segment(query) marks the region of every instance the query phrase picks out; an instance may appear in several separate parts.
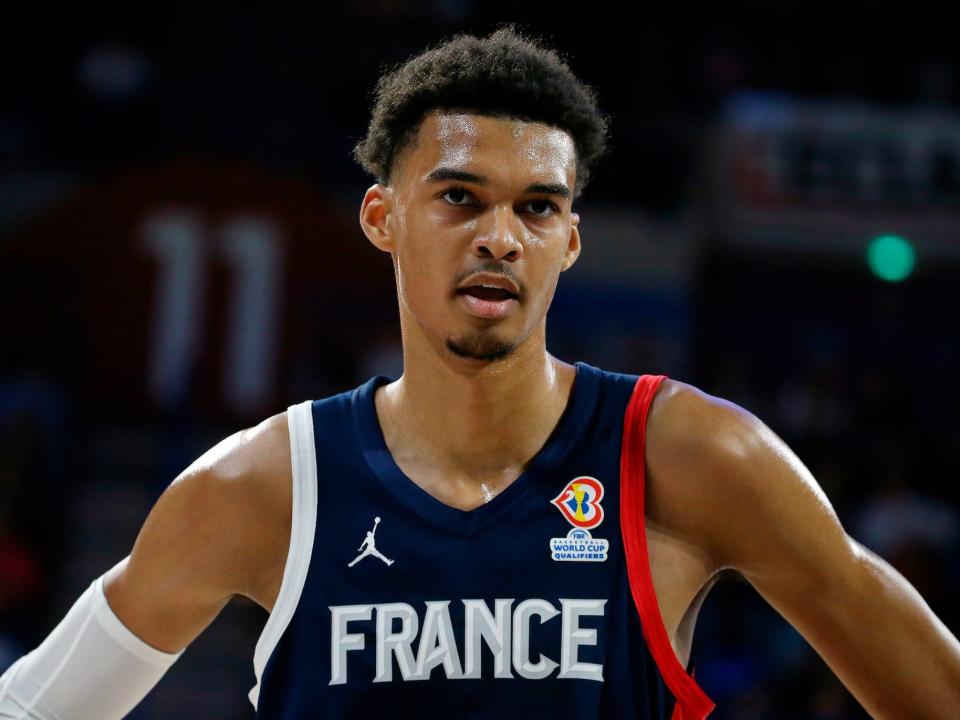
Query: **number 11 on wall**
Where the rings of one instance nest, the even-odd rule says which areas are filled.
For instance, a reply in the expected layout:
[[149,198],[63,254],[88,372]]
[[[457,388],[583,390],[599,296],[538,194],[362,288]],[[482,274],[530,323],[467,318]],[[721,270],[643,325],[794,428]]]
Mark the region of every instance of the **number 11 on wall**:
[[170,210],[156,213],[146,218],[140,228],[140,245],[158,264],[158,275],[153,303],[147,384],[151,397],[163,407],[173,408],[183,402],[190,391],[190,379],[207,336],[207,285],[210,261],[214,259],[225,262],[231,275],[230,293],[226,310],[227,327],[222,378],[224,399],[231,409],[244,414],[258,410],[272,394],[277,356],[283,241],[276,223],[268,217],[238,214],[211,228],[194,211]]

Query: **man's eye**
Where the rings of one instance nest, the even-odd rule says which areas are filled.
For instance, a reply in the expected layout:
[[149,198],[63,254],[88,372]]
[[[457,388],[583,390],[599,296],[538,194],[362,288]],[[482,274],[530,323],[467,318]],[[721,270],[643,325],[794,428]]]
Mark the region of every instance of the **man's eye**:
[[464,205],[468,204],[472,197],[467,191],[461,188],[452,188],[443,192],[442,197],[447,198],[449,203],[456,205]]
[[552,202],[545,200],[534,200],[527,203],[527,205],[536,216],[546,217],[558,211],[557,206]]

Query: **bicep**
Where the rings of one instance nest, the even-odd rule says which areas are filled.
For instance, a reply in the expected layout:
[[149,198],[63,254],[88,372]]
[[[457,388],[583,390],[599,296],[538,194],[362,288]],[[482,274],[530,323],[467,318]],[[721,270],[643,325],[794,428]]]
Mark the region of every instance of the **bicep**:
[[763,594],[779,603],[787,603],[800,596],[822,591],[859,565],[858,547],[847,534],[828,499],[812,474],[786,443],[756,417],[738,407],[726,409],[726,423],[713,441],[720,445],[711,453],[719,494],[714,505],[714,523],[705,522],[713,547],[723,565],[737,570]]
[[166,489],[152,509],[140,531],[130,554],[105,575],[105,594],[112,610],[132,632],[149,644],[165,652],[177,652],[187,645],[209,625],[227,603],[234,592],[222,556],[224,536],[217,510],[211,479],[196,475],[179,478]]
[[824,585],[856,559],[855,549],[828,500],[809,470],[783,441],[759,419],[739,406],[677,382],[664,398],[658,397],[660,422],[651,426],[647,460],[656,473],[673,480],[661,483],[649,506],[652,516],[708,553],[715,570],[735,569],[762,591],[788,596]]
[[255,429],[230,437],[196,461],[167,488],[151,510],[138,535],[130,555],[109,571],[105,579],[105,593],[112,610],[131,631],[158,649],[168,652],[180,651],[197,637],[235,595],[255,597],[264,579],[284,553],[282,528],[289,513],[289,499],[284,497],[284,476],[290,475],[285,417],[279,415]]

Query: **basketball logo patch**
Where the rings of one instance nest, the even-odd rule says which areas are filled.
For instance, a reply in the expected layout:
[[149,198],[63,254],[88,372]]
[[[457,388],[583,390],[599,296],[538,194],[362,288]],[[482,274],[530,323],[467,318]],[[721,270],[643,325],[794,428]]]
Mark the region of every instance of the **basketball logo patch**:
[[569,482],[551,502],[575,528],[586,529],[596,528],[602,522],[604,515],[603,509],[600,504],[603,497],[604,491],[602,483],[595,478],[587,476],[580,476]]

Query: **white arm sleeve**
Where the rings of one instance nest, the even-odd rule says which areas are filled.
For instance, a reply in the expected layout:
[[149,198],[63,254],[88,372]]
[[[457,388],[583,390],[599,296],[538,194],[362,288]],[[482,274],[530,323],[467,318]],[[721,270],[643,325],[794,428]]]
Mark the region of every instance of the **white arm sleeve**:
[[13,664],[0,678],[0,720],[119,720],[137,705],[182,653],[166,653],[151,647],[126,628],[110,608],[105,596],[102,576],[94,581],[75,603],[65,617],[40,646]]

